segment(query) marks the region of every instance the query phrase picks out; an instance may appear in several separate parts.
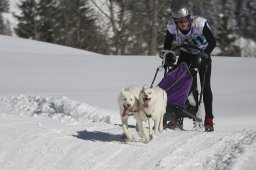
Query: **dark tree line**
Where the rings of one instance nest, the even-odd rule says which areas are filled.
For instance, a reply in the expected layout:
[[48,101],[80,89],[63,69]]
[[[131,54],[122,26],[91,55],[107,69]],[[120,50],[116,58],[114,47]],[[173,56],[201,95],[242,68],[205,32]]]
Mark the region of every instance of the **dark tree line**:
[[54,0],[42,0],[38,1],[32,0],[24,0],[19,7],[22,11],[22,15],[15,15],[19,22],[18,26],[15,29],[16,34],[21,37],[43,41],[53,43],[84,49],[101,53],[107,53],[108,45],[105,36],[100,33],[99,29],[96,25],[92,10],[88,6],[87,1],[83,0],[73,0],[72,3],[68,0],[62,0],[58,1]]
[[[209,24],[215,34],[220,55],[240,56],[242,52],[238,42],[241,37],[256,41],[256,35],[254,31],[256,27],[256,4],[255,0],[216,0],[212,1],[190,0],[96,0],[22,0],[19,7],[22,12],[19,16],[15,15],[19,23],[15,29],[15,33],[21,37],[59,44],[87,50],[105,54],[114,54],[121,55],[125,54],[132,55],[155,55],[163,45],[166,29],[166,24],[170,17],[170,5],[174,2],[186,1],[191,6],[192,14],[199,15],[207,18]],[[1,0],[6,3],[0,7],[1,12],[8,11],[8,4],[9,0]],[[2,32],[4,25],[0,16],[1,30]],[[4,5],[7,9],[3,10]]]
[[0,0],[0,34],[4,34],[9,35],[11,34],[10,26],[10,22],[9,24],[8,20],[4,20],[3,14],[6,13],[8,13],[9,9],[9,1],[7,0]]

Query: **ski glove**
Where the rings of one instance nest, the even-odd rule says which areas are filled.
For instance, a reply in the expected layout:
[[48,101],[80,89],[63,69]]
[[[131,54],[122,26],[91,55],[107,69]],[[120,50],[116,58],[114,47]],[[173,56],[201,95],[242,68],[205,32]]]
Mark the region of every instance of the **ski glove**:
[[176,57],[174,53],[167,53],[165,59],[165,61],[164,62],[166,67],[170,67],[174,65],[176,61]]
[[209,57],[209,55],[208,54],[204,52],[200,52],[199,54],[198,52],[198,56],[204,59],[210,58]]

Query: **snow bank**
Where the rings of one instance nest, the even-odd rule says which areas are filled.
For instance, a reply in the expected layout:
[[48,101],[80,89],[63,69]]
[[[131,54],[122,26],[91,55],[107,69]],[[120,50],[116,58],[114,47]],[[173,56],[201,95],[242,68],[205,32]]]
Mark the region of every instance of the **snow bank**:
[[102,111],[96,108],[85,103],[82,103],[78,101],[75,101],[63,96],[59,97],[51,97],[31,96],[22,95],[18,96],[14,96],[10,97],[0,98],[0,102],[14,109],[13,112],[14,113],[22,115],[36,116],[39,115],[46,116],[50,117],[54,119],[67,120],[80,120],[87,119],[93,121],[98,121],[107,123],[111,123],[111,114],[107,113],[106,111]]

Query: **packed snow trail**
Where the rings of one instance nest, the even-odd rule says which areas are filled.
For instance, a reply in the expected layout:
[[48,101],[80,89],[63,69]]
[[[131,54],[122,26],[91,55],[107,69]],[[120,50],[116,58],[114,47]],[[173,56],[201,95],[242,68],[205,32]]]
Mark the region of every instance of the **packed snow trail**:
[[[181,169],[179,170],[202,169],[214,170],[217,169],[232,169],[234,164],[255,141],[256,131],[252,130],[232,131],[234,132],[217,131],[210,133],[191,131],[167,130],[157,136],[154,140],[147,144],[139,141],[124,142],[121,137],[122,129],[118,121],[114,121],[113,115],[101,112],[91,106],[82,103],[76,102],[64,97],[57,98],[51,97],[46,98],[26,96],[16,96],[8,98],[1,98],[0,113],[0,132],[1,136],[0,141],[0,169],[6,170],[21,169],[43,169],[47,170],[66,169],[74,169],[78,170],[91,169],[107,169],[111,170],[130,169]],[[134,127],[130,128],[135,137],[137,135]],[[45,114],[38,108],[44,108]],[[40,107],[43,101],[45,107]],[[57,110],[61,113],[52,112]],[[120,116],[117,112],[116,117]]]

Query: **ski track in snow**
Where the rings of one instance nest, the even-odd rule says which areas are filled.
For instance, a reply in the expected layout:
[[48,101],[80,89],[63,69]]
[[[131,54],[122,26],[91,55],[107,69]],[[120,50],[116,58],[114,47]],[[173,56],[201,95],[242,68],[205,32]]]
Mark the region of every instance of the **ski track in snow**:
[[239,155],[243,150],[244,145],[250,145],[253,141],[255,137],[255,132],[253,131],[243,130],[245,131],[233,133],[203,133],[205,134],[195,136],[190,139],[183,145],[167,156],[159,162],[160,169],[198,169],[196,170],[205,169],[217,169],[219,170],[224,169],[228,169],[232,163]]
[[3,98],[0,98],[1,107],[8,106],[8,114],[1,110],[0,117],[0,130],[1,134],[0,143],[0,150],[5,152],[0,152],[0,169],[6,170],[17,169],[45,169],[49,170],[58,169],[109,169],[113,170],[126,169],[173,169],[188,170],[192,169],[201,170],[207,169],[212,170],[232,169],[233,164],[242,156],[245,150],[255,142],[256,131],[252,130],[245,130],[233,132],[222,132],[216,131],[212,133],[208,133],[192,131],[166,130],[149,143],[145,143],[141,142],[134,128],[129,128],[137,140],[124,142],[121,138],[122,130],[119,122],[114,120],[118,119],[119,114],[114,115],[97,109],[87,104],[71,100],[65,97],[51,97],[29,96],[22,95]]

